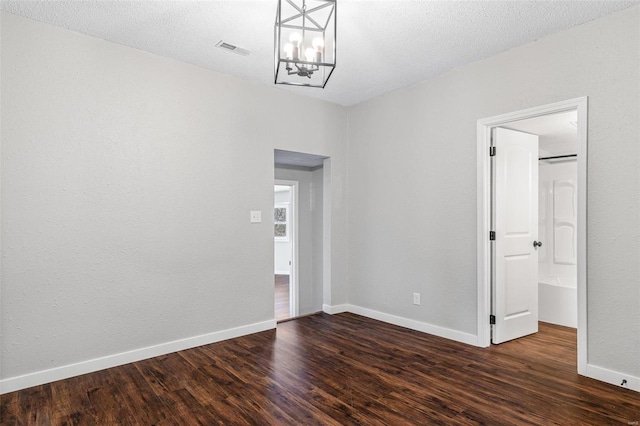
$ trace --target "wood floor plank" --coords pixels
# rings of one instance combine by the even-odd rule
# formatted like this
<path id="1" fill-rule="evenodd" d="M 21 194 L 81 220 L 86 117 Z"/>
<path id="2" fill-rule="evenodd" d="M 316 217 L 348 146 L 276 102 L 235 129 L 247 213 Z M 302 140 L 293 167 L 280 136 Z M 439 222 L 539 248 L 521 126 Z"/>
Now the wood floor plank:
<path id="1" fill-rule="evenodd" d="M 290 290 L 289 275 L 274 275 L 275 287 L 274 291 L 275 313 L 275 317 L 277 321 L 286 319 L 290 317 L 290 310 L 289 292 Z"/>
<path id="2" fill-rule="evenodd" d="M 632 424 L 640 419 L 640 393 L 576 375 L 576 333 L 573 329 L 541 323 L 537 334 L 488 348 L 478 348 L 350 314 L 328 315 L 320 314 L 279 324 L 277 329 L 203 346 L 0 396 L 0 425 L 189 425 L 193 424 L 274 425 L 345 425 L 352 424 L 385 425 L 413 424 L 500 425 Z"/>
<path id="3" fill-rule="evenodd" d="M 86 381 L 86 389 L 81 390 L 87 393 L 90 402 L 92 406 L 90 413 L 95 414 L 95 424 L 100 425 L 118 425 L 137 426 L 138 423 L 126 403 L 121 393 L 119 385 L 113 379 L 109 370 L 103 370 L 83 376 Z"/>
<path id="4" fill-rule="evenodd" d="M 2 424 L 23 425 L 46 425 L 51 424 L 55 411 L 51 409 L 53 407 L 47 407 L 52 399 L 51 384 L 46 384 L 26 389 L 17 394 L 15 398 L 8 398 L 4 395 L 0 396 L 0 409 Z"/>
<path id="5" fill-rule="evenodd" d="M 175 425 L 179 424 L 172 414 L 170 410 L 156 394 L 136 367 L 132 364 L 128 364 L 111 370 L 110 368 L 109 372 L 114 382 L 118 384 L 122 399 L 134 416 L 137 423 L 141 425 Z"/>
<path id="6" fill-rule="evenodd" d="M 51 398 L 56 402 L 56 408 L 52 415 L 52 424 L 74 425 L 83 424 L 95 424 L 95 413 L 92 409 L 91 403 L 87 394 L 82 392 L 78 392 L 77 389 L 81 388 L 85 379 L 81 376 L 52 383 L 51 386 L 52 393 Z"/>
<path id="7" fill-rule="evenodd" d="M 53 423 L 54 425 L 67 426 L 100 426 L 104 423 L 99 423 L 98 420 L 99 417 L 96 410 L 94 408 L 79 412 L 75 412 L 65 417 L 60 418 L 59 422 Z"/>
<path id="8" fill-rule="evenodd" d="M 173 391 L 163 393 L 161 398 L 164 404 L 168 406 L 170 411 L 177 420 L 179 425 L 191 424 L 198 425 L 223 424 L 227 424 L 222 414 L 209 409 L 207 406 L 203 406 L 185 389 L 177 389 Z"/>

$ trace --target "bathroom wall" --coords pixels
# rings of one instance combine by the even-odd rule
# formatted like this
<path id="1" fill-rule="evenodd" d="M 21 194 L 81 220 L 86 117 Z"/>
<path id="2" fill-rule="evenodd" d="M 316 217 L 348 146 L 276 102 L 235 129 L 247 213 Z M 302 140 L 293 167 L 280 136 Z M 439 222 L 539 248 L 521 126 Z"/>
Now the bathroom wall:
<path id="1" fill-rule="evenodd" d="M 539 317 L 541 321 L 577 328 L 577 295 L 576 291 L 577 279 L 577 235 L 576 231 L 577 205 L 577 162 L 573 160 L 554 163 L 541 161 L 539 165 L 539 236 L 542 246 L 539 250 Z"/>

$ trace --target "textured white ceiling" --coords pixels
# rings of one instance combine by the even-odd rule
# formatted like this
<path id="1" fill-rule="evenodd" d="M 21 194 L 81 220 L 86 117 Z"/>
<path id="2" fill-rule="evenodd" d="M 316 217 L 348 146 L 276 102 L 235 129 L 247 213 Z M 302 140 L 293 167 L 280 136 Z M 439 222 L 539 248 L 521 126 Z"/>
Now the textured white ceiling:
<path id="1" fill-rule="evenodd" d="M 348 106 L 433 77 L 451 69 L 485 58 L 548 35 L 640 3 L 635 1 L 391 1 L 338 0 L 338 38 L 337 67 L 325 89 L 277 86 L 283 89 Z M 177 1 L 2 1 L 0 7 L 5 11 L 213 70 L 269 85 L 273 85 L 273 32 L 277 0 Z M 248 49 L 253 53 L 245 57 L 213 47 L 220 40 Z"/>

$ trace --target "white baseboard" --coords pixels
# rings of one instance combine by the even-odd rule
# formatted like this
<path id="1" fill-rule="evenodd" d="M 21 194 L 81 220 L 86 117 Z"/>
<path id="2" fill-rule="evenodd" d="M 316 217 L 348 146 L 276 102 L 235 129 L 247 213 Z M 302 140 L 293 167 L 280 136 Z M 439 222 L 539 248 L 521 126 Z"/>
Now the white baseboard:
<path id="1" fill-rule="evenodd" d="M 334 306 L 323 304 L 323 312 L 331 315 L 345 312 L 349 312 L 384 322 L 419 331 L 445 338 L 467 344 L 478 346 L 478 340 L 477 336 L 445 328 L 422 322 L 381 312 L 358 306 L 349 304 L 333 305 Z"/>
<path id="2" fill-rule="evenodd" d="M 284 270 L 286 271 L 274 271 L 274 275 L 285 275 L 289 276 L 290 275 L 290 271 L 288 270 Z"/>
<path id="3" fill-rule="evenodd" d="M 10 378 L 0 380 L 0 394 L 7 393 L 84 374 L 122 365 L 174 352 L 277 328 L 275 319 L 262 322 L 174 341 L 90 360 Z M 377 320 L 471 345 L 478 346 L 477 336 L 394 315 L 389 314 L 350 304 L 332 305 L 323 304 L 323 311 L 330 315 L 349 312 Z M 623 387 L 640 392 L 640 378 L 593 365 L 587 364 L 584 376 L 615 385 L 621 386 L 622 381 L 627 380 Z"/>
<path id="4" fill-rule="evenodd" d="M 477 336 L 437 326 L 430 324 L 385 313 L 354 305 L 347 304 L 347 305 L 330 306 L 324 305 L 323 310 L 328 313 L 334 313 L 349 312 L 384 322 L 445 338 L 467 344 L 476 346 L 480 346 Z M 640 377 L 637 377 L 589 364 L 587 364 L 586 369 L 583 375 L 603 382 L 623 387 L 640 392 Z M 621 386 L 622 380 L 626 380 L 625 384 Z"/>
<path id="5" fill-rule="evenodd" d="M 353 305 L 349 305 L 348 311 L 352 313 L 414 330 L 430 334 L 474 346 L 478 346 L 478 336 L 446 328 L 418 321 L 385 313 Z"/>
<path id="6" fill-rule="evenodd" d="M 347 312 L 349 312 L 349 306 L 351 306 L 347 304 L 335 305 L 331 305 L 323 304 L 322 308 L 323 312 L 324 312 L 331 315 L 336 314 Z"/>
<path id="7" fill-rule="evenodd" d="M 234 338 L 276 328 L 276 320 L 269 320 L 262 322 L 178 340 L 121 353 L 63 366 L 0 380 L 0 394 L 11 392 L 80 375 L 134 362 L 170 353 Z"/>
<path id="8" fill-rule="evenodd" d="M 640 377 L 637 377 L 604 368 L 590 364 L 587 364 L 584 376 L 618 386 L 627 388 L 635 391 L 640 392 Z M 626 384 L 622 385 L 623 380 L 626 380 Z"/>

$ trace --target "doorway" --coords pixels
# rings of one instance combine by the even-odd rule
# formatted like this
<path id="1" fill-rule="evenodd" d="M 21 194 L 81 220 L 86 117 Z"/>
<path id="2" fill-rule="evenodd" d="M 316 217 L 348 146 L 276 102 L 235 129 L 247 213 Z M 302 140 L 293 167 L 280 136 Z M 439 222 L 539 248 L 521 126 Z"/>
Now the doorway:
<path id="1" fill-rule="evenodd" d="M 275 295 L 274 299 L 275 303 L 274 307 L 276 321 L 282 321 L 298 315 L 298 307 L 297 264 L 296 259 L 298 244 L 297 219 L 298 181 L 275 180 L 274 191 L 274 286 Z"/>
<path id="2" fill-rule="evenodd" d="M 584 97 L 480 120 L 478 122 L 478 283 L 478 345 L 485 347 L 491 344 L 491 336 L 496 326 L 491 324 L 498 321 L 495 317 L 497 299 L 492 291 L 494 283 L 500 279 L 496 274 L 496 240 L 495 227 L 500 226 L 494 213 L 495 203 L 500 201 L 493 196 L 495 174 L 494 165 L 495 133 L 498 128 L 517 130 L 518 126 L 528 120 L 538 119 L 564 113 L 574 113 L 576 118 L 574 125 L 577 138 L 575 164 L 577 172 L 575 202 L 577 214 L 572 225 L 575 233 L 576 293 L 577 301 L 578 373 L 585 374 L 587 355 L 586 290 L 586 163 L 587 98 Z M 535 234 L 530 236 L 531 250 L 537 250 L 546 246 L 539 247 L 538 226 L 535 226 Z M 536 251 L 536 297 L 538 292 L 537 262 L 538 252 Z M 513 317 L 525 312 L 511 312 Z M 536 164 L 539 157 L 536 152 Z M 559 235 L 566 230 L 561 229 Z M 564 190 L 559 187 L 558 191 Z"/>
<path id="3" fill-rule="evenodd" d="M 279 150 L 274 151 L 274 294 L 276 322 L 321 312 L 326 301 L 326 294 L 330 281 L 330 159 L 324 156 Z M 283 312 L 287 286 L 289 301 L 288 312 Z"/>
<path id="4" fill-rule="evenodd" d="M 537 269 L 538 317 L 540 321 L 577 329 L 577 236 L 576 231 L 577 213 L 577 110 L 572 110 L 513 122 L 503 126 L 511 131 L 522 132 L 537 136 L 539 140 L 537 155 L 533 160 L 537 163 L 538 179 L 536 186 L 538 203 L 536 228 L 539 245 L 535 251 L 538 256 Z"/>

